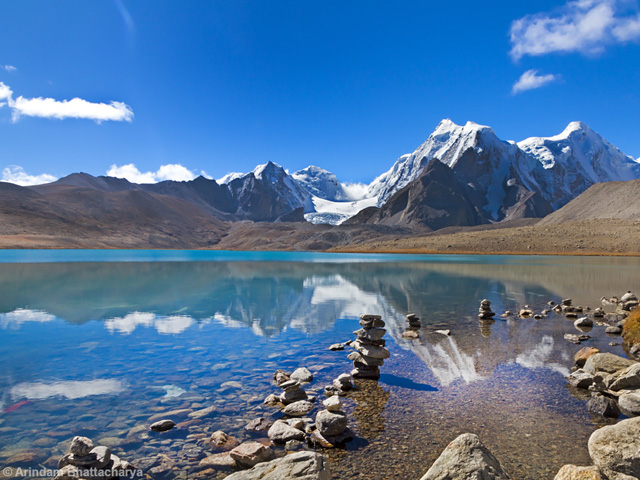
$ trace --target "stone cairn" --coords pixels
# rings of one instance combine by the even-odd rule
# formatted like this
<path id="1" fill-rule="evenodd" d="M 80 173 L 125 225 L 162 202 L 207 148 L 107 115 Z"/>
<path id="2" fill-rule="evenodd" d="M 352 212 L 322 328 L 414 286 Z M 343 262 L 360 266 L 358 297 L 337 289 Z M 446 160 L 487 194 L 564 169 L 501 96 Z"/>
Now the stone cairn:
<path id="1" fill-rule="evenodd" d="M 481 320 L 492 320 L 495 315 L 495 314 L 491 309 L 491 302 L 487 299 L 483 299 L 480 306 L 478 318 Z"/>
<path id="2" fill-rule="evenodd" d="M 418 338 L 419 334 L 418 332 L 421 327 L 421 323 L 419 318 L 413 313 L 406 315 L 406 320 L 408 323 L 407 329 L 403 332 L 402 336 L 403 338 L 414 339 Z"/>
<path id="3" fill-rule="evenodd" d="M 77 436 L 72 439 L 68 454 L 61 458 L 58 464 L 58 471 L 53 480 L 76 480 L 80 478 L 97 477 L 105 479 L 117 479 L 121 475 L 126 475 L 132 478 L 137 472 L 135 467 L 128 462 L 111 453 L 110 449 L 105 446 L 95 446 L 89 438 Z"/>
<path id="4" fill-rule="evenodd" d="M 353 434 L 348 428 L 348 420 L 346 415 L 342 410 L 342 403 L 338 395 L 334 395 L 323 401 L 323 405 L 327 408 L 318 412 L 315 419 L 315 424 L 316 430 L 312 431 L 310 435 L 310 440 L 312 444 L 320 445 L 326 448 L 331 448 L 353 438 Z"/>
<path id="5" fill-rule="evenodd" d="M 386 334 L 385 323 L 379 315 L 372 315 L 366 314 L 361 316 L 360 324 L 362 328 L 354 332 L 357 338 L 351 345 L 356 351 L 348 355 L 349 360 L 352 360 L 355 368 L 350 372 L 352 377 L 357 378 L 378 379 L 380 375 L 379 367 L 384 364 L 384 359 L 390 358 L 390 352 L 385 347 L 386 342 L 382 337 Z"/>

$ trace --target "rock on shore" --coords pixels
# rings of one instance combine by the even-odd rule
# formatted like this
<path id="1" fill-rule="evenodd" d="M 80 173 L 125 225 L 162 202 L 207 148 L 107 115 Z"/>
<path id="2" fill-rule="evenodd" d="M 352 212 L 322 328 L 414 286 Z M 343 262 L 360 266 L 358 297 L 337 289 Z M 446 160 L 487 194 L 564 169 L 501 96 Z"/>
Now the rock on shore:
<path id="1" fill-rule="evenodd" d="M 328 461 L 323 455 L 312 452 L 305 451 L 288 455 L 284 457 L 264 463 L 260 463 L 251 469 L 238 472 L 226 477 L 226 480 L 263 480 L 267 479 L 274 480 L 296 479 L 301 480 L 331 480 L 332 477 Z"/>
<path id="2" fill-rule="evenodd" d="M 614 425 L 604 427 L 594 432 L 591 436 L 588 443 L 589 453 L 595 465 L 600 468 L 610 480 L 628 480 L 632 478 L 640 478 L 640 416 L 622 421 Z"/>
<path id="3" fill-rule="evenodd" d="M 502 468 L 499 462 L 481 442 L 476 434 L 466 433 L 461 435 L 449 444 L 421 480 L 469 480 L 473 479 L 492 480 L 507 480 L 511 478 Z"/>

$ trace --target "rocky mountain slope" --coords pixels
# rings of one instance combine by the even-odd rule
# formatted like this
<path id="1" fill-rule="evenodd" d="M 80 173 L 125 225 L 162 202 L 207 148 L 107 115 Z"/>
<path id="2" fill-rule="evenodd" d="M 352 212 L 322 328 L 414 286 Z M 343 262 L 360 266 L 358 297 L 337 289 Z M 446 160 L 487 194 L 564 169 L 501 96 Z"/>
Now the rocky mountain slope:
<path id="1" fill-rule="evenodd" d="M 488 222 L 476 208 L 465 187 L 456 177 L 452 169 L 446 165 L 434 159 L 426 167 L 417 178 L 395 194 L 381 208 L 373 207 L 367 208 L 348 220 L 345 224 L 364 224 L 405 225 L 420 226 L 435 230 L 451 226 L 466 226 L 477 225 Z"/>
<path id="2" fill-rule="evenodd" d="M 628 220 L 640 220 L 640 179 L 624 182 L 617 182 L 597 183 L 580 195 L 561 208 L 542 219 L 538 225 L 542 226 L 577 221 L 583 221 L 609 219 Z M 640 246 L 640 238 L 637 242 Z"/>
<path id="3" fill-rule="evenodd" d="M 49 192 L 41 193 L 33 189 L 0 182 L 0 236 L 15 238 L 15 246 L 29 247 L 31 239 L 36 238 L 40 245 L 70 248 L 91 246 L 95 248 L 183 248 L 188 245 L 193 248 L 211 247 L 217 244 L 228 229 L 228 225 L 209 213 L 180 198 L 147 192 L 137 189 L 128 189 L 112 191 L 66 185 L 60 185 L 48 188 Z"/>

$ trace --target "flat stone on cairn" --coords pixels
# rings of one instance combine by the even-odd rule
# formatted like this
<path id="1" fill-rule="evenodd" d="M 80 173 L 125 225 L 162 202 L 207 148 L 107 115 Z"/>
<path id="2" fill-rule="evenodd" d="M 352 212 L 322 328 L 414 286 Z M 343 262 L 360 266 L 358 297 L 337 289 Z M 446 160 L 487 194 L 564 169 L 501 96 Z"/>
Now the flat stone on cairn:
<path id="1" fill-rule="evenodd" d="M 307 400 L 307 396 L 306 392 L 302 389 L 299 382 L 295 380 L 289 380 L 278 386 L 283 389 L 283 393 L 279 396 L 280 400 L 283 404 L 288 405 L 297 401 L 302 400 Z"/>
<path id="2" fill-rule="evenodd" d="M 413 313 L 406 315 L 406 320 L 409 324 L 410 329 L 411 328 L 419 328 L 421 327 L 421 323 L 419 318 Z"/>
<path id="3" fill-rule="evenodd" d="M 482 320 L 487 320 L 492 319 L 496 315 L 495 314 L 491 309 L 491 302 L 487 299 L 483 299 L 480 306 L 478 318 Z"/>
<path id="4" fill-rule="evenodd" d="M 380 315 L 372 315 L 366 314 L 361 316 L 360 324 L 362 328 L 354 332 L 357 338 L 351 346 L 357 351 L 352 353 L 347 357 L 354 362 L 354 368 L 350 374 L 355 378 L 361 378 L 378 379 L 380 375 L 379 367 L 383 364 L 385 359 L 390 357 L 390 352 L 385 347 L 386 342 L 382 337 L 386 334 L 385 324 Z"/>

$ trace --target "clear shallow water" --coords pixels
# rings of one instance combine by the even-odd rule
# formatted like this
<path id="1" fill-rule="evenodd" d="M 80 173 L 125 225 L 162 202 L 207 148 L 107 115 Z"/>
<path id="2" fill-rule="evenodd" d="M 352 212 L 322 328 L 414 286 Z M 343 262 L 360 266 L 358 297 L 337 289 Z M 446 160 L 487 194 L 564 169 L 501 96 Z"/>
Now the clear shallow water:
<path id="1" fill-rule="evenodd" d="M 329 352 L 328 345 L 352 338 L 361 313 L 380 313 L 387 323 L 387 346 L 393 355 L 383 367 L 380 382 L 359 381 L 359 390 L 345 400 L 351 427 L 359 437 L 344 451 L 329 451 L 337 478 L 420 478 L 448 442 L 463 431 L 478 433 L 515 478 L 551 478 L 563 463 L 588 464 L 586 441 L 598 422 L 585 411 L 584 402 L 565 388 L 564 378 L 579 347 L 563 340 L 563 334 L 575 331 L 572 323 L 554 314 L 542 320 L 498 320 L 492 324 L 481 324 L 476 317 L 480 299 L 489 298 L 497 314 L 528 304 L 540 311 L 548 301 L 572 296 L 576 304 L 597 306 L 602 295 L 620 294 L 629 289 L 640 292 L 637 258 L 355 255 L 258 252 L 144 251 L 0 251 L 0 386 L 2 409 L 12 410 L 0 414 L 0 463 L 5 463 L 19 452 L 30 452 L 33 464 L 50 463 L 61 455 L 73 434 L 84 434 L 111 446 L 126 459 L 150 461 L 162 453 L 174 461 L 178 472 L 192 476 L 198 461 L 185 453 L 200 435 L 221 429 L 241 440 L 253 438 L 241 428 L 259 415 L 277 419 L 280 413 L 262 405 L 263 397 L 278 390 L 270 382 L 274 369 L 308 366 L 317 376 L 307 390 L 319 392 L 338 375 L 351 370 L 345 352 Z M 212 406 L 218 407 L 211 416 L 164 437 L 155 436 L 140 443 L 126 441 L 134 427 L 149 424 L 149 416 L 169 410 Z M 405 313 L 416 312 L 424 321 L 419 340 L 402 339 Z M 590 344 L 607 351 L 623 354 L 598 327 Z M 451 338 L 432 333 L 439 328 L 452 329 Z"/>

